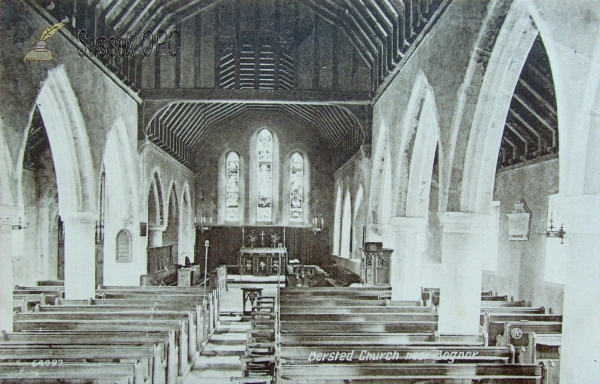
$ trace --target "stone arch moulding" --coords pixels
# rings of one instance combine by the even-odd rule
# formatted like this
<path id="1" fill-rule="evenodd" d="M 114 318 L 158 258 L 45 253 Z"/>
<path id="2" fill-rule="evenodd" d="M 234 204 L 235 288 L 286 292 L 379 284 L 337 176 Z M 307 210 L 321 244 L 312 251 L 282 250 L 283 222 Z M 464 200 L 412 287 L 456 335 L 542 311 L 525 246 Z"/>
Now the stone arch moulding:
<path id="1" fill-rule="evenodd" d="M 382 201 L 383 188 L 381 187 L 385 176 L 384 174 L 386 162 L 391 161 L 389 154 L 390 153 L 388 135 L 388 128 L 386 123 L 382 121 L 380 124 L 375 150 L 375 155 L 372 159 L 372 166 L 371 183 L 369 202 L 368 224 L 380 224 L 382 215 Z"/>
<path id="2" fill-rule="evenodd" d="M 538 30 L 533 23 L 522 2 L 515 2 L 510 8 L 499 32 L 482 79 L 481 85 L 473 73 L 481 54 L 480 46 L 484 43 L 488 30 L 497 28 L 492 21 L 483 27 L 470 61 L 468 72 L 472 74 L 466 93 L 477 95 L 476 106 L 471 125 L 467 116 L 456 116 L 458 126 L 454 126 L 452 162 L 449 184 L 445 187 L 459 191 L 459 196 L 449 197 L 448 206 L 455 210 L 488 213 L 492 199 L 495 176 L 496 164 L 505 122 L 514 89 L 531 48 L 538 34 Z M 458 143 L 463 138 L 468 138 L 466 149 L 459 150 Z"/>
<path id="3" fill-rule="evenodd" d="M 440 137 L 439 121 L 434 93 L 424 73 L 420 70 L 414 85 L 409 102 L 409 106 L 405 117 L 401 145 L 396 162 L 396 210 L 397 216 L 426 217 L 429 203 L 429 193 L 436 146 L 441 155 L 441 148 L 438 144 Z"/>
<path id="4" fill-rule="evenodd" d="M 150 199 L 154 199 L 154 206 L 155 212 L 153 216 L 155 222 L 151 223 L 150 211 L 148 214 L 148 226 L 158 226 L 166 224 L 165 219 L 165 206 L 162 179 L 160 169 L 157 167 L 152 170 L 150 178 L 149 186 L 147 196 L 147 203 L 146 205 L 149 209 L 150 205 Z"/>
<path id="5" fill-rule="evenodd" d="M 72 88 L 64 67 L 61 65 L 48 71 L 48 76 L 41 89 L 36 102 L 45 124 L 54 162 L 59 196 L 59 210 L 62 215 L 69 213 L 82 212 L 96 213 L 97 209 L 96 199 L 95 176 L 90 147 L 84 120 L 77 98 Z M 27 138 L 24 137 L 20 158 L 23 159 Z M 19 164 L 18 174 L 22 174 L 22 160 Z M 19 179 L 19 195 L 21 195 L 20 187 L 21 183 Z"/>
<path id="6" fill-rule="evenodd" d="M 134 223 L 138 204 L 138 196 L 136 192 L 135 181 L 137 179 L 134 164 L 134 158 L 124 121 L 120 115 L 114 122 L 107 138 L 103 162 L 107 176 L 110 177 L 111 173 L 115 173 L 113 181 L 119 181 L 111 183 L 116 189 L 115 194 L 122 196 L 119 200 L 122 205 L 121 207 L 124 211 L 125 215 L 130 223 Z M 108 191 L 109 195 L 112 193 Z"/>

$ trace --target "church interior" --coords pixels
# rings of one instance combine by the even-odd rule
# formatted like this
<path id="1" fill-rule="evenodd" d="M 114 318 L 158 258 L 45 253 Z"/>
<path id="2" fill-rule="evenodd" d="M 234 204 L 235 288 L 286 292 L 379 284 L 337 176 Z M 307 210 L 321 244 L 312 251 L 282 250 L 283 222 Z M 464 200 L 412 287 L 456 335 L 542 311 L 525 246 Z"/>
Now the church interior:
<path id="1" fill-rule="evenodd" d="M 0 381 L 8 383 L 498 383 L 600 383 L 600 306 L 592 298 L 600 298 L 600 12 L 596 1 L 518 0 L 4 0 L 0 6 L 0 199 L 0 282 Z"/>

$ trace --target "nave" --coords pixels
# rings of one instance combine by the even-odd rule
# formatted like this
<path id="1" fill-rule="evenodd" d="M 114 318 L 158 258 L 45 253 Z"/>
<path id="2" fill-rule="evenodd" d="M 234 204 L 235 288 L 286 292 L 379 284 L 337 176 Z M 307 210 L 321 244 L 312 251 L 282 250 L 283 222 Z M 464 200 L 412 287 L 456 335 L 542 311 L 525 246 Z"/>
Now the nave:
<path id="1" fill-rule="evenodd" d="M 557 383 L 559 375 L 562 316 L 547 314 L 545 307 L 526 307 L 524 301 L 516 301 L 487 292 L 481 292 L 480 334 L 475 335 L 439 334 L 438 327 L 439 290 L 423 289 L 421 301 L 392 301 L 389 287 L 299 287 L 286 284 L 226 283 L 226 277 L 221 276 L 222 281 L 215 286 L 170 287 L 147 286 L 136 289 L 120 287 L 98 287 L 95 299 L 84 301 L 64 299 L 63 286 L 18 287 L 15 291 L 15 332 L 3 334 L 0 351 L 3 382 L 34 382 L 157 383 L 343 383 L 349 380 L 372 383 L 438 383 L 480 382 L 493 383 Z"/>

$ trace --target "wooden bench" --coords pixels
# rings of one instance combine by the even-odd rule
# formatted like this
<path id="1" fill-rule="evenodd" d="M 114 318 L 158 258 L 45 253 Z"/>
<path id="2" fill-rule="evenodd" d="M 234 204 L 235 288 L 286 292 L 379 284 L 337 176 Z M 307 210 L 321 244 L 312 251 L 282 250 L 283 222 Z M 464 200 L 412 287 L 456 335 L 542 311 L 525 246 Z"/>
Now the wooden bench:
<path id="1" fill-rule="evenodd" d="M 280 313 L 280 321 L 320 321 L 355 322 L 402 322 L 421 321 L 438 322 L 438 316 L 433 314 L 427 313 L 378 313 L 375 311 L 368 313 L 339 314 L 337 313 Z M 312 312 L 312 309 L 308 309 L 307 312 Z"/>
<path id="2" fill-rule="evenodd" d="M 147 332 L 139 331 L 123 332 L 115 331 L 113 332 L 54 332 L 50 333 L 22 332 L 4 334 L 0 346 L 0 350 L 12 348 L 42 347 L 47 348 L 82 348 L 93 349 L 113 347 L 140 347 L 149 346 L 158 348 L 159 363 L 153 367 L 157 370 L 163 368 L 163 372 L 155 372 L 153 376 L 159 379 L 166 376 L 168 384 L 176 384 L 178 374 L 178 357 L 177 336 L 175 331 L 153 331 Z M 164 371 L 166 363 L 166 373 Z"/>
<path id="3" fill-rule="evenodd" d="M 281 321 L 281 333 L 306 334 L 317 333 L 342 334 L 360 334 L 384 332 L 390 333 L 425 333 L 437 330 L 437 321 L 412 321 L 400 322 L 396 321 L 386 322 L 377 321 L 361 322 L 321 321 Z"/>
<path id="4" fill-rule="evenodd" d="M 161 298 L 139 295 L 136 297 L 132 297 L 125 299 L 100 299 L 78 300 L 66 300 L 60 299 L 56 300 L 55 305 L 59 306 L 80 306 L 85 305 L 108 306 L 119 306 L 135 308 L 149 308 L 173 305 L 178 306 L 188 306 L 195 307 L 201 303 L 203 310 L 197 311 L 199 318 L 208 329 L 203 329 L 203 335 L 208 335 L 213 333 L 218 324 L 218 301 L 215 295 L 211 293 L 201 299 L 197 297 L 177 296 L 165 295 Z M 204 321 L 207 314 L 210 321 Z"/>
<path id="5" fill-rule="evenodd" d="M 436 332 L 410 333 L 388 333 L 384 332 L 357 334 L 344 334 L 304 333 L 282 332 L 280 338 L 280 345 L 297 345 L 316 346 L 323 345 L 334 346 L 351 345 L 374 346 L 401 345 L 420 345 L 425 346 L 430 345 L 443 346 L 441 345 L 482 346 L 487 346 L 488 341 L 486 334 L 474 335 L 440 335 Z"/>
<path id="6" fill-rule="evenodd" d="M 545 322 L 511 321 L 509 322 L 490 322 L 490 331 L 499 325 L 503 327 L 503 333 L 496 337 L 496 345 L 500 346 L 510 344 L 514 345 L 515 347 L 526 346 L 528 342 L 522 335 L 534 332 L 540 334 L 560 334 L 562 331 L 562 323 L 549 321 Z"/>
<path id="7" fill-rule="evenodd" d="M 76 382 L 95 383 L 104 384 L 108 382 L 130 384 L 130 383 L 141 384 L 147 382 L 139 377 L 141 369 L 140 363 L 77 363 L 65 362 L 60 364 L 45 366 L 35 366 L 31 363 L 25 362 L 0 362 L 0 377 L 3 383 L 20 383 L 24 382 L 31 383 L 42 383 L 47 384 L 51 383 Z"/>
<path id="8" fill-rule="evenodd" d="M 562 315 L 531 314 L 507 313 L 501 313 L 495 314 L 486 313 L 481 315 L 480 320 L 482 327 L 494 341 L 498 335 L 504 335 L 504 327 L 499 325 L 499 323 L 510 321 L 522 321 L 545 322 L 562 322 Z M 497 324 L 492 328 L 490 326 L 491 321 Z"/>
<path id="9" fill-rule="evenodd" d="M 166 363 L 162 358 L 162 350 L 157 344 L 153 346 L 125 346 L 91 345 L 83 347 L 57 346 L 48 347 L 44 346 L 12 346 L 2 345 L 0 352 L 0 362 L 6 362 L 13 361 L 30 363 L 34 366 L 46 366 L 50 368 L 59 363 L 78 363 L 82 362 L 97 363 L 108 361 L 117 361 L 121 363 L 134 363 L 139 360 L 142 368 L 140 372 L 136 372 L 136 381 L 140 382 L 149 378 L 153 384 L 166 383 L 165 371 Z"/>
<path id="10" fill-rule="evenodd" d="M 562 342 L 562 336 L 559 334 L 538 334 L 534 332 L 527 333 L 524 335 L 529 341 L 528 345 L 525 351 L 524 350 L 523 362 L 534 364 L 544 364 L 548 372 L 547 376 L 548 380 L 545 384 L 558 383 L 560 375 L 560 349 Z"/>
<path id="11" fill-rule="evenodd" d="M 369 313 L 392 314 L 400 314 L 404 313 L 417 314 L 432 314 L 435 307 L 400 306 L 402 307 L 384 306 L 353 306 L 319 307 L 312 305 L 309 307 L 302 305 L 289 305 L 285 303 L 279 309 L 281 314 L 302 314 L 306 313 L 317 314 L 352 314 Z"/>
<path id="12" fill-rule="evenodd" d="M 68 321 L 77 320 L 85 321 L 89 320 L 96 321 L 106 321 L 110 322 L 116 320 L 123 321 L 127 320 L 136 321 L 163 320 L 184 320 L 188 327 L 185 333 L 182 337 L 181 342 L 186 342 L 187 346 L 184 348 L 188 353 L 189 362 L 193 363 L 198 356 L 201 346 L 198 347 L 198 340 L 196 320 L 196 313 L 193 311 L 149 311 L 127 312 L 118 311 L 102 312 L 89 312 L 84 310 L 82 311 L 58 312 L 42 312 L 22 314 L 15 314 L 15 320 L 21 321 L 36 321 L 59 320 L 64 320 Z"/>
<path id="13" fill-rule="evenodd" d="M 168 350 L 176 350 L 179 352 L 177 357 L 174 361 L 170 358 L 167 363 L 171 366 L 176 361 L 176 365 L 179 376 L 184 376 L 188 369 L 191 368 L 188 362 L 188 338 L 187 333 L 188 325 L 186 320 L 127 320 L 113 319 L 109 321 L 99 320 L 49 320 L 15 320 L 13 325 L 15 332 L 63 332 L 71 331 L 95 333 L 101 333 L 112 332 L 125 333 L 135 331 L 143 331 L 147 332 L 160 331 L 175 331 L 177 336 L 173 346 Z"/>
<path id="14" fill-rule="evenodd" d="M 328 364 L 309 364 L 287 365 L 282 366 L 281 377 L 283 383 L 305 383 L 309 384 L 326 382 L 341 383 L 350 380 L 358 380 L 362 383 L 379 383 L 386 380 L 391 383 L 413 383 L 425 380 L 430 381 L 450 382 L 457 380 L 484 382 L 504 382 L 513 384 L 530 383 L 541 383 L 544 373 L 541 365 L 492 364 L 405 364 L 401 363 L 337 364 Z"/>

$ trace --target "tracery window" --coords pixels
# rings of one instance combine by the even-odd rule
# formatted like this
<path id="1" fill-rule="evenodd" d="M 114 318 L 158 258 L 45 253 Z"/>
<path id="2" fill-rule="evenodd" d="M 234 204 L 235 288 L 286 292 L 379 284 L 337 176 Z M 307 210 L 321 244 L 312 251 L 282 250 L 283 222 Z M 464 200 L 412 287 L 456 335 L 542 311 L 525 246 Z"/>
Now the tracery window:
<path id="1" fill-rule="evenodd" d="M 238 221 L 239 205 L 240 198 L 239 187 L 240 177 L 239 173 L 240 167 L 240 159 L 238 154 L 232 151 L 227 155 L 226 164 L 226 204 L 225 221 Z"/>
<path id="2" fill-rule="evenodd" d="M 304 177 L 304 159 L 300 153 L 295 153 L 291 155 L 290 170 L 290 221 L 302 221 L 303 217 Z"/>
<path id="3" fill-rule="evenodd" d="M 257 221 L 272 221 L 273 198 L 272 193 L 273 148 L 273 137 L 271 131 L 264 129 L 259 132 L 257 144 L 258 159 L 257 182 Z"/>

